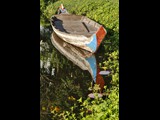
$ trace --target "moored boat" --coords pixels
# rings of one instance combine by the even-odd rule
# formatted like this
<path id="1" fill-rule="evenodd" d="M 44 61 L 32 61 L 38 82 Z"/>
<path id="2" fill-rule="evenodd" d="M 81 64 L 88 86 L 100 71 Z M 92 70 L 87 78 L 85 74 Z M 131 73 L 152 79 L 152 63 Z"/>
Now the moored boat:
<path id="1" fill-rule="evenodd" d="M 51 18 L 50 22 L 54 32 L 63 40 L 66 42 L 83 49 L 88 51 L 92 53 L 95 53 L 99 47 L 102 42 L 104 38 L 107 33 L 107 32 L 103 26 L 96 22 L 86 17 L 87 16 L 69 14 L 59 14 L 57 15 L 53 15 Z"/>

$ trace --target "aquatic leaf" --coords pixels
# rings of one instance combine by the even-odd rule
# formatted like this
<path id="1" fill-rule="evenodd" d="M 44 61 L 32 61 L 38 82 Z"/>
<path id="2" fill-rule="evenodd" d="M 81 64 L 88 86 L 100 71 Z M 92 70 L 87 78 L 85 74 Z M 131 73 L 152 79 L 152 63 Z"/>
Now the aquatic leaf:
<path id="1" fill-rule="evenodd" d="M 82 103 L 82 97 L 76 101 L 80 102 L 78 103 Z"/>
<path id="2" fill-rule="evenodd" d="M 102 75 L 107 75 L 111 72 L 109 71 L 100 71 L 99 74 Z"/>
<path id="3" fill-rule="evenodd" d="M 106 67 L 100 67 L 105 70 L 108 68 Z"/>

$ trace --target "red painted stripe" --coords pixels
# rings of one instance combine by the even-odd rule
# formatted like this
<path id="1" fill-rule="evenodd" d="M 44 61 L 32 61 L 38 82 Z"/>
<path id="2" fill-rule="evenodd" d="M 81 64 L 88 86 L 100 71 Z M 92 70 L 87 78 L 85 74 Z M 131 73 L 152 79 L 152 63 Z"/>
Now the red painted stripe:
<path id="1" fill-rule="evenodd" d="M 104 88 L 105 82 L 102 76 L 99 74 L 100 70 L 98 66 L 97 67 L 97 73 L 96 80 L 96 84 L 99 84 L 100 86 L 100 90 L 101 88 L 100 92 L 102 93 Z"/>
<path id="2" fill-rule="evenodd" d="M 103 27 L 102 25 L 97 32 L 96 34 L 97 40 L 97 49 L 99 47 L 103 39 L 107 33 L 106 32 L 104 28 Z"/>

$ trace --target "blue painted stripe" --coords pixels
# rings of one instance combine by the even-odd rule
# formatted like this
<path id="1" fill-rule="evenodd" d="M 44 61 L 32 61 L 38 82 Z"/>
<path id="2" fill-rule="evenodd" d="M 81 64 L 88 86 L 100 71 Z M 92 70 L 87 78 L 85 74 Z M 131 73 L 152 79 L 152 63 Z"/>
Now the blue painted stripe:
<path id="1" fill-rule="evenodd" d="M 96 51 L 97 47 L 97 39 L 96 34 L 94 34 L 92 40 L 89 44 L 86 44 L 86 46 L 88 46 L 94 53 Z"/>
<path id="2" fill-rule="evenodd" d="M 86 58 L 86 59 L 90 65 L 90 67 L 92 71 L 93 76 L 92 76 L 95 83 L 96 83 L 96 79 L 97 71 L 97 66 L 96 59 L 94 55 L 90 56 L 92 57 Z"/>

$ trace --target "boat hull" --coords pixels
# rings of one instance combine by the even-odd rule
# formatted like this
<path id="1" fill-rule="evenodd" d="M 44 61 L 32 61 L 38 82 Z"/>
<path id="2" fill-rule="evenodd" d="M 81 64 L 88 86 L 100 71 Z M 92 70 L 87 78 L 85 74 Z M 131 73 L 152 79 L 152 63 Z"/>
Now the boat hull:
<path id="1" fill-rule="evenodd" d="M 107 33 L 103 26 L 92 20 L 84 16 L 79 15 L 65 14 L 59 14 L 61 15 L 56 15 L 52 16 L 51 21 L 51 25 L 53 29 L 54 32 L 63 40 L 73 45 L 88 51 L 94 53 L 96 52 L 102 41 Z"/>

